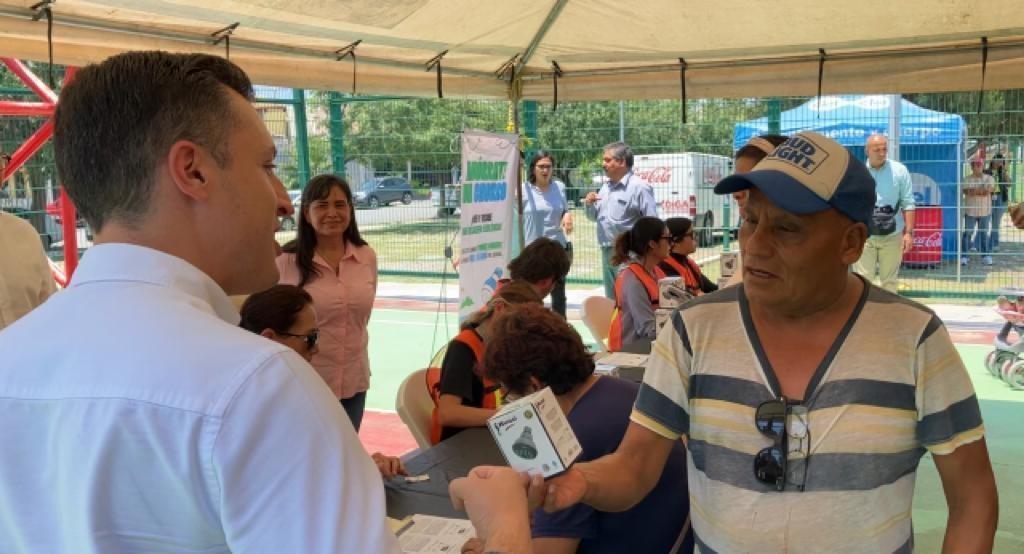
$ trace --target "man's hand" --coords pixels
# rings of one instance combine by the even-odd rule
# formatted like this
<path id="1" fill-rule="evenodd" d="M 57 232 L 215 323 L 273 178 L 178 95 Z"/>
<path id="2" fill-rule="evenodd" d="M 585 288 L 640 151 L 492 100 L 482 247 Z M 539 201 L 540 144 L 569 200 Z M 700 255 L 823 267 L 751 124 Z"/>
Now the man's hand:
<path id="1" fill-rule="evenodd" d="M 543 507 L 546 512 L 552 512 L 568 508 L 581 502 L 587 490 L 587 482 L 582 472 L 573 466 L 560 476 L 551 479 L 547 485 L 543 499 Z"/>
<path id="2" fill-rule="evenodd" d="M 574 227 L 573 218 L 571 213 L 566 212 L 562 218 L 561 224 L 564 231 L 566 235 L 571 235 Z"/>
<path id="3" fill-rule="evenodd" d="M 905 232 L 902 237 L 902 250 L 904 254 L 911 252 L 913 248 L 913 241 L 912 232 Z"/>
<path id="4" fill-rule="evenodd" d="M 585 196 L 584 201 L 587 205 L 592 205 L 598 201 L 602 199 L 597 193 L 592 191 Z"/>
<path id="5" fill-rule="evenodd" d="M 543 497 L 544 485 L 543 477 L 536 475 L 531 477 L 507 467 L 481 466 L 472 470 L 467 477 L 455 479 L 450 485 L 449 490 L 454 508 L 467 511 L 479 538 L 492 548 L 499 546 L 510 552 L 528 552 L 530 548 L 529 512 L 538 506 Z"/>
<path id="6" fill-rule="evenodd" d="M 371 457 L 376 465 L 383 478 L 388 479 L 395 477 L 397 475 L 409 475 L 400 458 L 386 456 L 378 452 L 372 454 Z"/>

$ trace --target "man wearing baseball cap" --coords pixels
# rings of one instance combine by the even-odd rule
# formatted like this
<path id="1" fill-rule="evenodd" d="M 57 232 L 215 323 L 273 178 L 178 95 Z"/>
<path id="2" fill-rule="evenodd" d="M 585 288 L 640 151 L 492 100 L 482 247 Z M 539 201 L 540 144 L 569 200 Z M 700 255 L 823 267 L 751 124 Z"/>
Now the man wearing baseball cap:
<path id="1" fill-rule="evenodd" d="M 926 451 L 931 453 L 940 474 L 950 513 L 943 547 L 954 552 L 991 552 L 997 517 L 996 490 L 979 409 L 969 377 L 941 321 L 928 309 L 875 286 L 849 270 L 863 249 L 875 200 L 874 182 L 867 169 L 836 142 L 809 131 L 791 137 L 748 173 L 727 177 L 714 188 L 719 195 L 749 189 L 740 235 L 744 282 L 694 300 L 678 311 L 656 340 L 626 436 L 616 452 L 589 463 L 578 464 L 553 481 L 544 501 L 548 509 L 559 509 L 581 501 L 605 511 L 622 510 L 643 498 L 659 477 L 673 442 L 687 439 L 692 523 L 700 552 L 909 552 L 913 550 L 911 510 L 917 464 Z"/>

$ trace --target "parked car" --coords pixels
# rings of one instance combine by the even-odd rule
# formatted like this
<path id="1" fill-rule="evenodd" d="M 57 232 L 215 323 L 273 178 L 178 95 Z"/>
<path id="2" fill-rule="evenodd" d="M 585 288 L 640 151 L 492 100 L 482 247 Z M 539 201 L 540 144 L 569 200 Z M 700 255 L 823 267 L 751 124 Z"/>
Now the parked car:
<path id="1" fill-rule="evenodd" d="M 414 198 L 411 186 L 407 180 L 401 177 L 377 177 L 366 181 L 357 187 L 354 192 L 354 201 L 357 206 L 365 206 L 371 208 L 377 208 L 382 205 L 388 205 L 399 201 L 405 204 L 410 204 Z"/>
<path id="2" fill-rule="evenodd" d="M 281 231 L 292 231 L 296 229 L 296 223 L 301 204 L 301 200 L 302 190 L 287 190 L 294 209 L 294 216 L 282 216 L 279 229 Z"/>

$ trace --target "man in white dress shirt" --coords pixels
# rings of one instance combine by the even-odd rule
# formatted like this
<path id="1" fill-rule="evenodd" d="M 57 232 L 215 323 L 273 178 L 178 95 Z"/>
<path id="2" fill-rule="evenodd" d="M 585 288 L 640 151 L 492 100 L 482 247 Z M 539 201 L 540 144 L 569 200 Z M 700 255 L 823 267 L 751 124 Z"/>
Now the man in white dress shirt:
<path id="1" fill-rule="evenodd" d="M 59 174 L 72 200 L 97 235 L 66 290 L 0 333 L 0 552 L 398 552 L 397 542 L 385 525 L 385 499 L 379 476 L 338 403 L 313 369 L 296 352 L 237 327 L 238 315 L 227 295 L 253 293 L 275 284 L 275 214 L 293 210 L 274 172 L 275 145 L 252 104 L 252 85 L 237 66 L 215 56 L 134 51 L 85 68 L 62 91 L 55 118 L 55 152 Z"/>

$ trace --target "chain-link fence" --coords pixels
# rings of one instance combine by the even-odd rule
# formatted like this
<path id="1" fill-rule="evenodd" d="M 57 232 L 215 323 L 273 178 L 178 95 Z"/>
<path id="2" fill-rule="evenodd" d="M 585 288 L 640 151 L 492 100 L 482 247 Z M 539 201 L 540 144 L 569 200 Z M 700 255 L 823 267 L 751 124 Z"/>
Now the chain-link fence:
<path id="1" fill-rule="evenodd" d="M 815 129 L 844 143 L 858 159 L 864 160 L 864 141 L 870 132 L 901 128 L 891 139 L 890 158 L 899 158 L 911 172 L 918 209 L 915 248 L 901 271 L 901 291 L 907 294 L 957 297 L 990 296 L 1003 287 L 1024 285 L 1017 272 L 1024 255 L 1024 233 L 1011 227 L 1004 205 L 1024 198 L 1019 161 L 1024 153 L 1024 90 L 987 91 L 979 113 L 977 93 L 907 94 L 900 103 L 892 96 L 691 100 L 684 123 L 679 101 L 580 102 L 551 105 L 523 102 L 519 108 L 520 129 L 527 154 L 541 147 L 555 154 L 555 177 L 565 183 L 575 223 L 572 239 L 575 253 L 570 283 L 600 283 L 600 257 L 594 224 L 586 219 L 579 199 L 602 184 L 601 157 L 603 145 L 623 139 L 636 153 L 636 171 L 653 184 L 663 215 L 686 215 L 697 223 L 701 247 L 694 257 L 703 262 L 709 278 L 717 278 L 719 252 L 737 249 L 736 228 L 739 214 L 733 201 L 712 194 L 713 183 L 732 170 L 731 155 L 749 135 Z M 279 174 L 287 186 L 297 192 L 314 175 L 327 172 L 346 174 L 357 196 L 359 229 L 376 250 L 383 275 L 456 276 L 446 252 L 458 242 L 459 134 L 467 128 L 506 132 L 514 118 L 507 101 L 349 97 L 338 93 L 257 87 L 257 107 L 277 143 Z M 0 194 L 0 207 L 29 218 L 50 246 L 59 246 L 61 239 L 53 212 L 58 189 L 49 144 Z M 996 170 L 996 193 L 979 212 L 976 201 L 960 194 L 970 172 L 969 160 L 983 155 L 987 171 L 996 153 L 1003 158 L 1003 171 Z M 0 144 L 8 153 L 40 124 L 37 118 L 4 118 L 0 127 Z M 8 85 L 0 90 L 0 98 L 31 98 L 26 92 Z M 283 243 L 294 235 L 287 220 L 278 236 Z M 964 237 L 965 216 L 979 231 Z"/>

